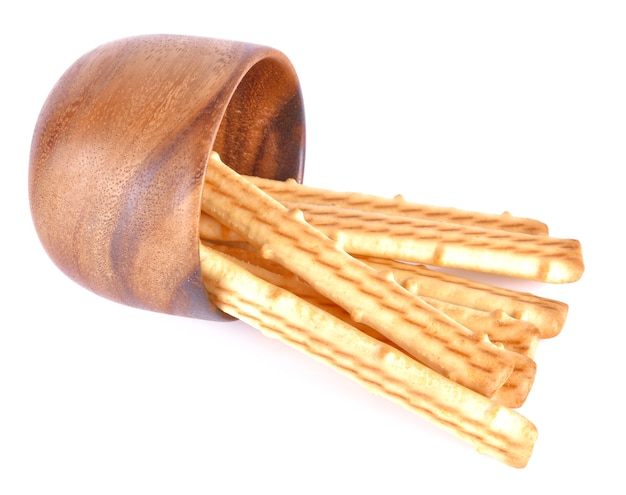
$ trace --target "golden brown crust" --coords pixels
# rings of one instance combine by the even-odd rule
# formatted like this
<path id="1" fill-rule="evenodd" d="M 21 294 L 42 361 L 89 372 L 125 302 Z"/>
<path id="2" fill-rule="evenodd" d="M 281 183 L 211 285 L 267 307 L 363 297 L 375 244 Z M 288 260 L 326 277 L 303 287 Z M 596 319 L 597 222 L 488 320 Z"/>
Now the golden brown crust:
<path id="1" fill-rule="evenodd" d="M 559 334 L 564 324 L 568 311 L 568 305 L 562 302 L 526 293 L 498 287 L 435 270 L 419 265 L 410 264 L 389 260 L 364 258 L 367 263 L 380 270 L 386 269 L 392 272 L 397 282 L 414 293 L 423 297 L 432 297 L 439 300 L 486 311 L 502 311 L 514 318 L 530 322 L 539 329 L 541 338 L 550 338 Z"/>

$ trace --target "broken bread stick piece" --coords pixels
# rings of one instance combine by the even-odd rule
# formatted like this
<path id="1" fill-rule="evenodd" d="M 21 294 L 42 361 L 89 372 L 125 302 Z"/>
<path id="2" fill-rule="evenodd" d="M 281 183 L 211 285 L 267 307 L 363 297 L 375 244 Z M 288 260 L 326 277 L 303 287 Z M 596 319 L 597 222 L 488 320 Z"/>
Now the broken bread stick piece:
<path id="1" fill-rule="evenodd" d="M 568 305 L 560 301 L 550 299 L 531 294 L 498 287 L 431 269 L 424 266 L 383 259 L 361 258 L 369 265 L 379 270 L 390 270 L 398 283 L 413 293 L 422 297 L 429 297 L 463 306 L 486 311 L 503 311 L 511 317 L 533 323 L 538 328 L 541 338 L 550 338 L 559 334 L 565 322 L 568 311 Z"/>
<path id="2" fill-rule="evenodd" d="M 285 207 L 221 162 L 217 153 L 213 152 L 206 170 L 202 209 L 217 219 L 227 227 L 236 231 L 260 251 L 262 256 L 277 262 L 304 280 L 319 292 L 347 310 L 353 319 L 369 325 L 387 337 L 415 358 L 445 376 L 488 397 L 497 391 L 513 372 L 515 364 L 507 353 L 484 338 L 478 338 L 475 334 L 425 303 L 394 282 L 387 272 L 380 272 L 349 255 L 335 243 L 307 223 L 299 211 L 289 211 Z"/>
<path id="3" fill-rule="evenodd" d="M 367 325 L 359 322 L 355 322 L 345 310 L 320 294 L 310 286 L 291 273 L 279 269 L 279 273 L 267 268 L 267 263 L 261 258 L 248 251 L 221 246 L 212 246 L 212 248 L 244 268 L 255 276 L 286 290 L 347 323 L 370 336 L 397 348 L 402 350 L 386 337 Z M 513 371 L 507 380 L 491 398 L 496 402 L 507 407 L 514 408 L 521 407 L 525 401 L 533 384 L 536 371 L 536 363 L 530 358 L 507 349 L 515 364 Z M 485 324 L 476 335 L 484 335 Z M 488 323 L 494 323 L 493 318 L 489 318 Z M 463 310 L 459 309 L 457 313 Z"/>
<path id="4" fill-rule="evenodd" d="M 522 468 L 527 465 L 537 438 L 537 428 L 524 416 L 460 385 L 444 377 L 399 351 L 369 336 L 285 290 L 263 281 L 220 254 L 200 245 L 201 266 L 206 289 L 210 297 L 222 311 L 251 325 L 270 337 L 276 338 L 327 364 L 360 383 L 372 391 L 387 397 L 471 444 L 479 451 L 515 468 Z"/>
<path id="5" fill-rule="evenodd" d="M 278 181 L 251 176 L 246 176 L 247 179 L 281 202 L 303 203 L 388 214 L 392 216 L 408 217 L 450 223 L 454 223 L 479 227 L 489 229 L 494 229 L 540 235 L 549 233 L 547 225 L 537 220 L 526 218 L 516 217 L 506 212 L 500 215 L 482 213 L 452 208 L 426 205 L 405 201 L 403 197 L 399 195 L 392 199 L 388 199 L 377 196 L 351 192 L 338 192 L 302 185 L 294 180 Z"/>

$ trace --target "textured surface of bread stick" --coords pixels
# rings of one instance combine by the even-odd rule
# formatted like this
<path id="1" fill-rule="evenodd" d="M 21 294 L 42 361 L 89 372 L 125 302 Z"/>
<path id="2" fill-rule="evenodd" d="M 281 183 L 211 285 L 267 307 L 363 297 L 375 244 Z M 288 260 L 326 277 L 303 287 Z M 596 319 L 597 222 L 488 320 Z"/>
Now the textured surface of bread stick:
<path id="1" fill-rule="evenodd" d="M 440 300 L 485 311 L 502 311 L 514 318 L 531 322 L 539 329 L 541 338 L 548 338 L 556 336 L 561 331 L 566 319 L 568 311 L 568 305 L 563 302 L 541 297 L 530 293 L 516 291 L 474 281 L 461 277 L 434 270 L 420 265 L 415 265 L 388 260 L 366 258 L 367 263 L 380 270 L 385 269 L 391 270 L 398 282 L 409 290 L 423 297 L 431 297 Z"/>
<path id="2" fill-rule="evenodd" d="M 511 317 L 500 310 L 484 311 L 443 301 L 428 297 L 422 297 L 427 303 L 445 313 L 457 321 L 478 334 L 487 334 L 492 342 L 501 344 L 509 350 L 534 358 L 540 336 L 539 329 L 532 323 Z"/>
<path id="3" fill-rule="evenodd" d="M 559 239 L 541 235 L 533 235 L 430 220 L 410 218 L 377 213 L 306 204 L 293 204 L 286 202 L 286 208 L 301 208 L 306 220 L 329 237 L 340 240 L 345 250 L 354 255 L 369 256 L 423 263 L 442 267 L 463 269 L 553 283 L 566 283 L 578 280 L 584 271 L 580 242 L 574 239 Z"/>
<path id="4" fill-rule="evenodd" d="M 499 214 L 489 214 L 446 207 L 425 205 L 406 201 L 399 195 L 392 199 L 388 199 L 377 196 L 351 192 L 338 192 L 307 186 L 292 180 L 282 181 L 277 181 L 248 176 L 249 180 L 280 201 L 284 202 L 307 203 L 388 214 L 394 216 L 402 216 L 469 225 L 491 229 L 496 229 L 540 235 L 549 233 L 547 225 L 537 220 L 512 216 L 508 213 Z"/>
<path id="5" fill-rule="evenodd" d="M 516 468 L 523 468 L 530 458 L 537 436 L 537 429 L 529 420 L 517 412 L 502 406 L 444 377 L 399 351 L 365 334 L 289 292 L 264 281 L 219 254 L 204 247 L 200 247 L 202 270 L 208 294 L 223 311 L 261 330 L 268 336 L 279 339 L 335 368 L 375 392 L 385 396 L 470 443 L 479 451 Z"/>
<path id="6" fill-rule="evenodd" d="M 289 210 L 221 162 L 214 152 L 207 168 L 202 208 L 229 228 L 235 230 L 261 251 L 262 256 L 278 262 L 309 283 L 318 291 L 348 311 L 353 319 L 371 326 L 423 363 L 446 376 L 488 397 L 501 387 L 513 371 L 515 363 L 504 351 L 485 339 L 478 338 L 475 334 L 425 303 L 395 283 L 386 272 L 380 272 L 349 255 L 335 243 L 305 222 L 301 212 Z"/>

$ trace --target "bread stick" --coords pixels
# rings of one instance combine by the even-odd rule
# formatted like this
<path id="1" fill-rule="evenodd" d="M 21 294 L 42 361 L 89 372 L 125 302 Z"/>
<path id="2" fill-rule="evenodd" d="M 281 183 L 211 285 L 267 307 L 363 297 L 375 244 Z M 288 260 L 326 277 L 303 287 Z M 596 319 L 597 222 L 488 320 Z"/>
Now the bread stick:
<path id="1" fill-rule="evenodd" d="M 507 349 L 524 355 L 530 358 L 534 358 L 540 338 L 540 331 L 533 323 L 511 317 L 501 310 L 487 311 L 480 310 L 443 301 L 430 297 L 422 297 L 427 303 L 441 311 L 476 333 L 480 335 L 487 334 L 492 342 L 503 345 Z"/>
<path id="2" fill-rule="evenodd" d="M 229 228 L 235 230 L 259 250 L 264 257 L 276 261 L 309 283 L 318 291 L 348 311 L 353 319 L 369 325 L 387 337 L 418 360 L 447 377 L 488 397 L 497 391 L 513 371 L 515 364 L 507 354 L 486 339 L 477 338 L 474 333 L 420 300 L 391 280 L 386 272 L 382 273 L 349 255 L 328 238 L 308 224 L 299 211 L 291 211 L 222 163 L 216 153 L 212 153 L 205 177 L 206 200 L 203 199 L 202 208 Z"/>
<path id="3" fill-rule="evenodd" d="M 423 297 L 429 297 L 484 311 L 503 311 L 511 317 L 533 323 L 539 331 L 541 338 L 550 338 L 559 334 L 565 322 L 568 311 L 568 305 L 562 302 L 538 296 L 525 292 L 516 291 L 474 281 L 428 268 L 423 266 L 404 263 L 391 260 L 365 258 L 366 263 L 379 270 L 390 270 L 398 283 L 412 292 Z"/>
<path id="4" fill-rule="evenodd" d="M 552 283 L 566 283 L 578 280 L 584 271 L 580 242 L 574 239 L 557 239 L 542 235 L 533 235 L 427 220 L 393 216 L 377 213 L 306 204 L 299 204 L 307 222 L 331 238 L 339 241 L 348 253 L 359 256 L 367 256 L 416 262 L 443 267 L 462 269 Z M 294 204 L 286 202 L 286 208 L 296 208 Z"/>
<path id="5" fill-rule="evenodd" d="M 246 270 L 206 247 L 200 246 L 201 265 L 207 291 L 214 302 L 222 311 L 257 328 L 270 337 L 277 338 L 333 367 L 375 392 L 387 397 L 471 444 L 479 451 L 518 469 L 526 466 L 537 438 L 537 428 L 524 416 L 460 385 L 446 378 L 394 348 L 372 338 L 340 320 L 286 291 L 255 277 Z"/>
<path id="6" fill-rule="evenodd" d="M 462 210 L 455 208 L 425 205 L 406 201 L 402 196 L 398 195 L 392 199 L 388 199 L 372 195 L 350 192 L 337 192 L 303 185 L 293 180 L 282 182 L 247 175 L 247 179 L 281 202 L 289 202 L 303 204 L 310 204 L 388 214 L 392 216 L 400 216 L 441 222 L 454 223 L 479 227 L 489 229 L 495 229 L 539 235 L 548 233 L 547 225 L 537 220 L 512 216 L 508 212 L 498 215 Z M 306 209 L 299 205 L 299 209 Z"/>

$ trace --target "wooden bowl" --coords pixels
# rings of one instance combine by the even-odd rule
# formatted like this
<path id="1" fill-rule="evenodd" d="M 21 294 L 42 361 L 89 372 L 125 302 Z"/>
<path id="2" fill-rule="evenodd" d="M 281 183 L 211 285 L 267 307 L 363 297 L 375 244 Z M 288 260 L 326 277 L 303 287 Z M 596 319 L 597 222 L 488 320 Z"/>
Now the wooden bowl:
<path id="1" fill-rule="evenodd" d="M 154 35 L 117 40 L 99 47 L 77 60 L 60 79 L 46 100 L 35 128 L 30 157 L 29 190 L 32 218 L 42 244 L 53 261 L 72 279 L 101 296 L 131 306 L 170 314 L 209 319 L 224 318 L 207 297 L 201 279 L 198 250 L 198 226 L 204 173 L 210 151 L 214 150 L 239 173 L 278 179 L 303 179 L 305 140 L 304 108 L 298 78 L 286 55 L 271 48 L 245 43 L 188 36 Z"/>

